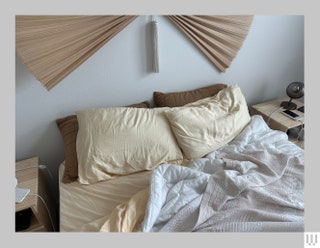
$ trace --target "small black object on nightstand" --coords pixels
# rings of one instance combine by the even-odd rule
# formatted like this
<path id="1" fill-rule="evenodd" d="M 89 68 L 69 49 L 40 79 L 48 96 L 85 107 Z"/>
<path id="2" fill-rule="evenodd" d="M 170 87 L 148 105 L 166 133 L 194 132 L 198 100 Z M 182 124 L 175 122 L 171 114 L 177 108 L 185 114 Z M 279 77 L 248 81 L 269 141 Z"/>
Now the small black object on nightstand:
<path id="1" fill-rule="evenodd" d="M 304 106 L 300 106 L 302 107 L 297 108 L 297 110 L 304 113 Z"/>
<path id="2" fill-rule="evenodd" d="M 19 231 L 26 229 L 30 226 L 30 221 L 32 212 L 30 208 L 26 208 L 28 209 L 22 210 L 20 211 L 15 213 L 15 230 L 16 232 Z"/>

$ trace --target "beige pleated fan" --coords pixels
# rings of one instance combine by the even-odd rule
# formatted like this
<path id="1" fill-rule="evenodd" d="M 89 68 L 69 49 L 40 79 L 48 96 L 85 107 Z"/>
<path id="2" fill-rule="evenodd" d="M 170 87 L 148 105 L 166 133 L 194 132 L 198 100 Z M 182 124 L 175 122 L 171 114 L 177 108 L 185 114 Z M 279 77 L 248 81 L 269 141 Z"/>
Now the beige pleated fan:
<path id="1" fill-rule="evenodd" d="M 123 15 L 99 16 L 75 15 L 77 16 L 53 16 L 47 15 L 45 16 L 16 16 L 16 51 L 26 66 L 39 81 L 49 90 L 62 80 L 113 37 L 136 18 L 136 16 Z"/>
<path id="2" fill-rule="evenodd" d="M 134 20 L 138 16 L 122 15 L 103 15 L 99 16 L 83 15 L 68 16 L 62 15 L 35 15 L 18 15 L 16 18 L 16 51 L 26 66 L 35 77 L 49 90 L 51 89 L 80 65 L 113 37 Z M 252 16 L 175 16 L 167 16 L 194 42 L 216 67 L 223 71 L 227 69 L 237 54 L 247 34 L 253 18 Z M 155 71 L 159 71 L 158 65 L 156 60 Z M 158 46 L 155 51 L 158 52 Z"/>
<path id="3" fill-rule="evenodd" d="M 197 16 L 175 15 L 173 16 L 168 16 L 200 49 L 219 70 L 223 72 L 231 65 L 231 63 L 236 56 L 243 43 L 243 42 L 246 37 L 253 19 L 253 16 L 249 15 L 245 15 L 211 16 Z"/>

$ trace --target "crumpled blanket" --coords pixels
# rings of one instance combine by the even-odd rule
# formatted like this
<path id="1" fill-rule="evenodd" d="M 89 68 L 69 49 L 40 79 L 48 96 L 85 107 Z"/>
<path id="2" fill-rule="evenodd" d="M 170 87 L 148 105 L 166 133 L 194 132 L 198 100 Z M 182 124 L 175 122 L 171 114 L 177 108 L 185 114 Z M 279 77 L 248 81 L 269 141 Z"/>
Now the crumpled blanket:
<path id="1" fill-rule="evenodd" d="M 121 211 L 115 210 L 106 223 L 102 226 L 101 231 L 110 231 L 110 219 L 115 223 L 126 223 L 117 227 L 114 231 L 170 232 L 291 232 L 296 231 L 303 232 L 304 228 L 304 153 L 302 149 L 289 142 L 285 133 L 269 129 L 266 124 L 260 116 L 253 116 L 250 123 L 239 136 L 227 145 L 203 158 L 194 159 L 187 167 L 167 164 L 159 165 L 152 173 L 149 189 L 144 191 L 127 203 L 121 205 Z M 139 207 L 139 211 L 134 211 L 135 207 Z"/>
<path id="2" fill-rule="evenodd" d="M 168 197 L 170 200 L 153 199 L 151 190 L 145 218 L 142 227 L 142 231 L 184 232 L 188 231 L 225 232 L 236 232 L 297 231 L 302 232 L 304 228 L 303 182 L 301 173 L 303 166 L 302 160 L 296 157 L 284 154 L 274 155 L 263 150 L 250 155 L 234 155 L 232 159 L 228 158 L 222 158 L 225 163 L 224 169 L 210 175 L 207 181 L 200 181 L 199 188 L 193 184 L 192 189 L 185 189 L 183 193 L 198 189 L 200 193 L 195 197 L 186 202 L 185 196 L 176 193 L 174 204 L 171 200 L 172 188 L 163 193 L 162 198 Z M 173 165 L 165 165 L 158 167 L 165 167 L 165 172 L 160 180 L 165 181 L 171 170 L 177 170 Z M 162 206 L 158 212 L 158 208 L 153 201 Z M 188 188 L 190 184 L 179 186 Z M 181 185 L 185 179 L 178 182 Z M 273 161 L 278 161 L 275 165 Z M 201 191 L 204 186 L 205 190 Z"/>

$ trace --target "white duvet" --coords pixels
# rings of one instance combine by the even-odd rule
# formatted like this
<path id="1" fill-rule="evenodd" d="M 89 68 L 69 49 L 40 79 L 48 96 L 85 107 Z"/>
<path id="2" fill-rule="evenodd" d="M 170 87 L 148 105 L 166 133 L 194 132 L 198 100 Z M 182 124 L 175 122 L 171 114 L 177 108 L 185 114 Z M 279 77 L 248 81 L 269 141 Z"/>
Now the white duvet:
<path id="1" fill-rule="evenodd" d="M 289 142 L 286 134 L 279 131 L 271 130 L 260 116 L 253 116 L 251 121 L 245 128 L 240 135 L 231 142 L 223 147 L 203 158 L 195 159 L 187 167 L 167 164 L 159 165 L 152 173 L 149 196 L 147 203 L 144 219 L 141 225 L 141 231 L 146 232 L 184 232 L 196 231 L 227 232 L 288 231 L 304 231 L 304 151 L 293 143 Z"/>

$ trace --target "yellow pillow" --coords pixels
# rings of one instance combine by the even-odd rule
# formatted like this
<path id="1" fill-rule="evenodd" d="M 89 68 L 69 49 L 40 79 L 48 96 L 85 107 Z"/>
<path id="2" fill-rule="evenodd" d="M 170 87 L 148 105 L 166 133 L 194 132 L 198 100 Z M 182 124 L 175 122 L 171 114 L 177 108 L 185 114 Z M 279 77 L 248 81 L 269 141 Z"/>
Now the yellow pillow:
<path id="1" fill-rule="evenodd" d="M 162 163 L 174 163 L 178 164 L 182 163 L 183 155 L 172 132 L 168 121 L 163 113 L 166 108 L 153 109 L 131 108 L 120 107 L 118 108 L 105 108 L 76 111 L 79 125 L 79 129 L 76 144 L 79 171 L 79 175 L 78 181 L 83 184 L 90 184 L 99 181 L 109 179 L 117 175 L 125 175 L 145 170 L 150 170 Z"/>
<path id="2" fill-rule="evenodd" d="M 226 144 L 236 137 L 249 122 L 250 121 L 250 117 L 246 101 L 240 89 L 236 84 L 225 89 L 223 89 L 215 96 L 199 100 L 196 102 L 185 105 L 184 107 L 168 109 L 165 113 L 169 121 L 173 131 L 177 139 L 179 145 L 187 159 L 190 159 L 202 157 Z"/>

